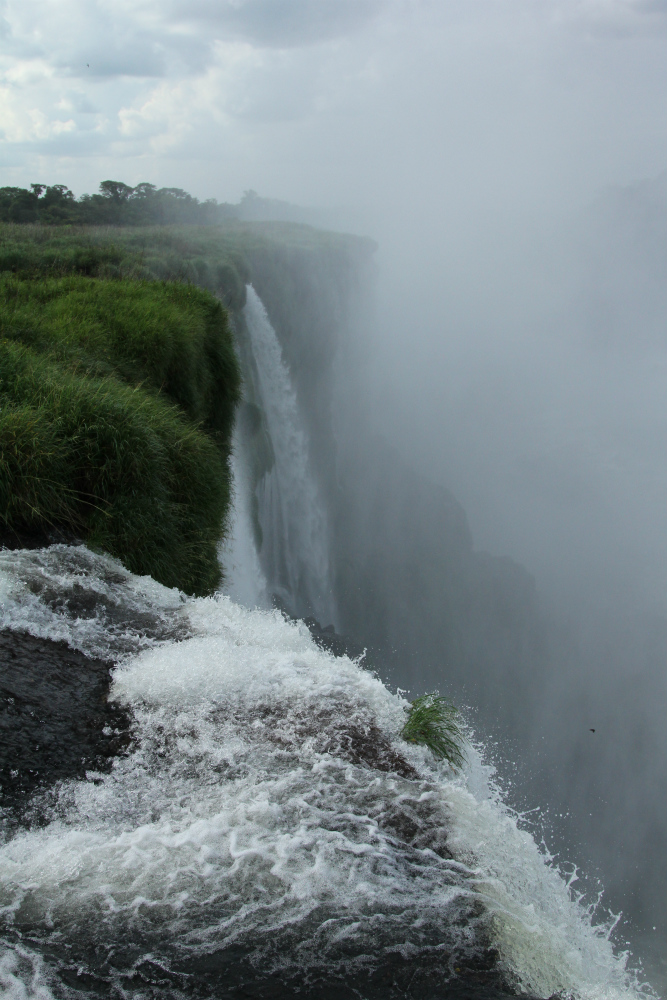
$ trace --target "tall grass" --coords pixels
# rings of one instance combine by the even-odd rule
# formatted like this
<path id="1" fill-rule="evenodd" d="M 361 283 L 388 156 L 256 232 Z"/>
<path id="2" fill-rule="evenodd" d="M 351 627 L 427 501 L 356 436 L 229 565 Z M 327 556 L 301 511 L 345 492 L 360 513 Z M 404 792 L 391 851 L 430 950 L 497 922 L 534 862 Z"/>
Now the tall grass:
<path id="1" fill-rule="evenodd" d="M 29 280 L 0 275 L 0 335 L 31 347 L 83 373 L 101 376 L 112 374 L 133 385 L 140 385 L 164 394 L 181 407 L 190 419 L 200 423 L 222 441 L 229 439 L 240 388 L 240 373 L 225 310 L 209 293 L 190 285 L 125 280 L 111 281 L 73 276 L 59 279 Z"/>
<path id="2" fill-rule="evenodd" d="M 228 308 L 236 312 L 245 304 L 245 286 L 250 277 L 243 246 L 247 239 L 241 226 L 206 228 L 192 226 L 123 228 L 69 226 L 55 228 L 51 226 L 0 224 L 0 271 L 24 278 L 78 276 L 102 278 L 177 282 L 201 287 L 211 292 Z"/>
<path id="3" fill-rule="evenodd" d="M 220 579 L 216 544 L 223 533 L 230 502 L 228 458 L 235 406 L 240 392 L 239 370 L 224 310 L 211 295 L 192 286 L 73 277 L 40 281 L 5 276 L 0 282 L 0 524 L 8 530 L 38 531 L 54 525 L 75 531 L 90 544 L 119 557 L 133 572 L 148 573 L 164 584 L 198 594 L 210 592 Z"/>

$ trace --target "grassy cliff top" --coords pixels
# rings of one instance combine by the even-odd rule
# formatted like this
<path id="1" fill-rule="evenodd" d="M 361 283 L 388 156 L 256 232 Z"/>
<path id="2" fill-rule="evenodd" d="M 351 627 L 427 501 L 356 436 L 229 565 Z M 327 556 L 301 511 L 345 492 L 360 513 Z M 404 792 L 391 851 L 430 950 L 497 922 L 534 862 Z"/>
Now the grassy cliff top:
<path id="1" fill-rule="evenodd" d="M 235 407 L 240 395 L 240 372 L 225 309 L 209 292 L 186 284 L 85 277 L 79 274 L 57 277 L 43 276 L 0 275 L 0 532 L 5 536 L 43 535 L 55 527 L 121 559 L 130 570 L 197 594 L 210 593 L 220 580 L 216 546 L 224 531 L 230 504 L 229 455 Z M 27 241 L 24 258 L 49 260 Z M 72 239 L 65 245 L 72 254 L 81 249 Z"/>
<path id="2" fill-rule="evenodd" d="M 370 257 L 375 247 L 371 241 L 293 223 L 231 221 L 215 226 L 85 226 L 0 223 L 0 536 L 44 535 L 52 527 L 63 529 L 120 558 L 133 572 L 150 574 L 161 582 L 198 594 L 212 591 L 220 577 L 216 551 L 230 508 L 229 456 L 235 408 L 240 396 L 240 372 L 227 312 L 240 317 L 247 282 L 258 280 L 279 317 L 293 303 L 295 283 L 324 266 L 329 273 L 354 266 L 354 260 Z M 316 341 L 309 324 L 306 341 Z"/>
<path id="3" fill-rule="evenodd" d="M 22 276 L 79 274 L 94 277 L 181 281 L 197 284 L 219 295 L 232 310 L 243 306 L 244 287 L 250 277 L 249 258 L 259 251 L 289 250 L 368 257 L 376 250 L 376 244 L 368 238 L 319 230 L 303 224 L 280 222 L 243 222 L 232 220 L 221 226 L 146 226 L 140 227 L 54 226 L 0 223 L 0 272 L 10 272 Z"/>

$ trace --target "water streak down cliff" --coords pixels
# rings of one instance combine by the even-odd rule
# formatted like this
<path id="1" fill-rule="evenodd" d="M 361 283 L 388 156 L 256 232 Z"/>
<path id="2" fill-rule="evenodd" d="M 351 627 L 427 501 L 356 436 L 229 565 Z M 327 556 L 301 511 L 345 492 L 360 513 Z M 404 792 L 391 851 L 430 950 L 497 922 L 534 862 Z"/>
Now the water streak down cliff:
<path id="1" fill-rule="evenodd" d="M 297 400 L 278 340 L 262 303 L 254 289 L 249 285 L 244 313 L 256 368 L 258 400 L 269 427 L 274 456 L 273 464 L 256 483 L 257 515 L 263 541 L 261 555 L 264 571 L 273 593 L 292 613 L 301 618 L 313 615 L 328 623 L 334 621 L 335 612 L 331 589 L 329 558 L 330 540 L 326 514 L 316 481 L 311 471 L 308 442 Z"/>

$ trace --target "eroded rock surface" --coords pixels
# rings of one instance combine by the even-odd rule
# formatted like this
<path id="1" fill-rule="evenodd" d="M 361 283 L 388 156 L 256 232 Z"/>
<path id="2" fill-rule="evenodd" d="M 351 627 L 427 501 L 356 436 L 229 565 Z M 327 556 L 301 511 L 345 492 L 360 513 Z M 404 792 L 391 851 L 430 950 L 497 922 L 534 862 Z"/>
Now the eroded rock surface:
<path id="1" fill-rule="evenodd" d="M 108 699 L 111 663 L 91 658 L 71 648 L 65 643 L 4 629 L 0 631 L 0 782 L 2 789 L 1 807 L 20 808 L 34 791 L 64 779 L 83 777 L 87 770 L 106 770 L 111 759 L 130 743 L 128 713 Z"/>

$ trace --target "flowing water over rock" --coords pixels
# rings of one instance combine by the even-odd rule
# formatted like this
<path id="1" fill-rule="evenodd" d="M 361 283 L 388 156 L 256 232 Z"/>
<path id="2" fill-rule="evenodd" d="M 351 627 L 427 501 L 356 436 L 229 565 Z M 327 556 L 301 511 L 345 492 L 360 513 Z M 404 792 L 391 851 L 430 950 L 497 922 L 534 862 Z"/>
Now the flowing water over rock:
<path id="1" fill-rule="evenodd" d="M 287 366 L 261 300 L 250 286 L 245 311 L 257 392 L 273 458 L 255 482 L 240 432 L 234 442 L 235 517 L 222 553 L 226 594 L 198 600 L 129 573 L 116 561 L 75 544 L 0 552 L 0 987 L 14 1000 L 91 996 L 122 998 L 387 998 L 495 1000 L 510 996 L 611 1000 L 648 995 L 611 946 L 610 926 L 585 907 L 504 804 L 477 749 L 470 745 L 462 774 L 400 739 L 407 703 L 349 654 L 355 647 L 326 627 L 337 619 L 332 593 L 327 516 L 310 463 L 308 441 Z M 307 621 L 294 623 L 268 607 L 273 598 Z"/>
<path id="2" fill-rule="evenodd" d="M 424 749 L 400 741 L 406 703 L 361 664 L 320 650 L 303 624 L 288 622 L 276 611 L 247 610 L 227 598 L 189 599 L 80 546 L 56 545 L 44 550 L 0 552 L 0 623 L 7 634 L 66 644 L 81 657 L 113 661 L 110 702 L 129 719 L 130 737 L 105 769 L 94 763 L 70 778 L 47 773 L 32 791 L 31 809 L 17 817 L 8 803 L 0 848 L 0 982 L 12 1000 L 82 995 L 122 997 L 482 997 L 563 995 L 604 1000 L 640 995 L 608 940 L 605 926 L 592 927 L 591 914 L 570 897 L 568 887 L 501 803 L 474 748 L 462 775 L 434 761 Z"/>

